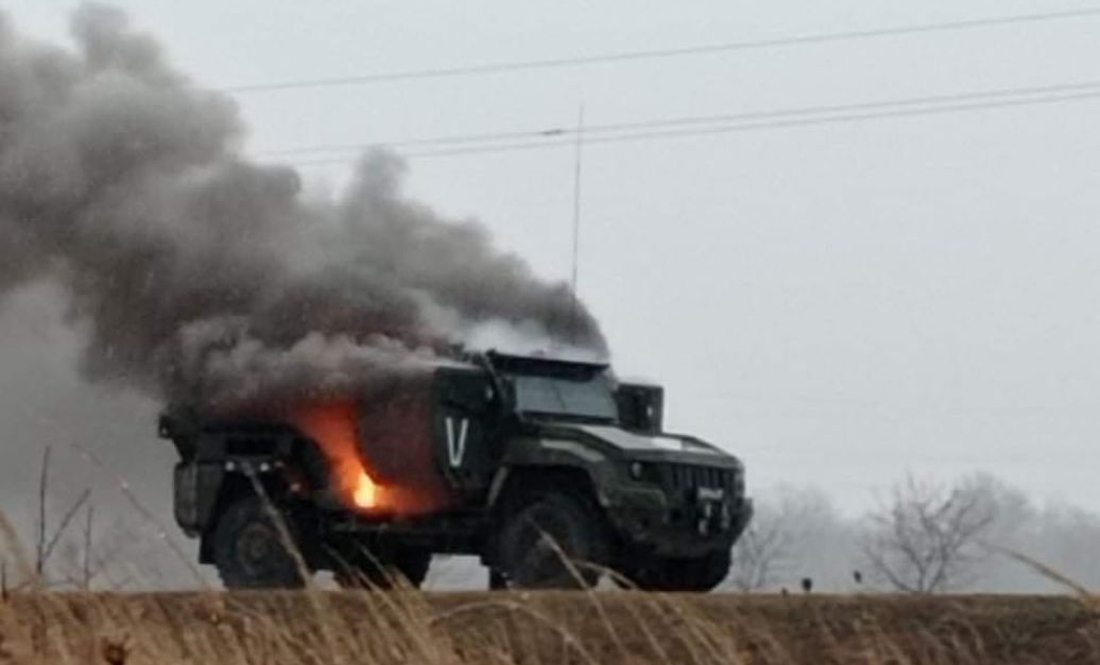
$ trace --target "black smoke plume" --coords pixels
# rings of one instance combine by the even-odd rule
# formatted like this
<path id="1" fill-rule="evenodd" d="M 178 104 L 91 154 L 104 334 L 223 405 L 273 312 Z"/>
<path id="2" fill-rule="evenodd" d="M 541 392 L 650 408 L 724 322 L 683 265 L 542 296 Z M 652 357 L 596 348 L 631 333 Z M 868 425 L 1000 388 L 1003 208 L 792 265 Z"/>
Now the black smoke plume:
<path id="1" fill-rule="evenodd" d="M 306 196 L 292 168 L 255 163 L 241 154 L 244 129 L 235 104 L 225 95 L 198 87 L 172 68 L 154 38 L 134 31 L 122 11 L 91 4 L 77 10 L 72 21 L 75 52 L 24 39 L 0 16 L 0 296 L 31 281 L 54 280 L 68 293 L 68 319 L 86 338 L 81 370 L 88 379 L 133 387 L 164 400 L 217 401 L 261 397 L 272 390 L 307 390 L 346 385 L 367 373 L 430 362 L 449 344 L 490 346 L 500 339 L 547 345 L 567 344 L 605 356 L 606 344 L 591 313 L 575 303 L 567 285 L 539 280 L 521 259 L 495 249 L 485 229 L 475 222 L 448 220 L 401 194 L 402 160 L 379 151 L 364 156 L 352 185 L 339 197 Z"/>

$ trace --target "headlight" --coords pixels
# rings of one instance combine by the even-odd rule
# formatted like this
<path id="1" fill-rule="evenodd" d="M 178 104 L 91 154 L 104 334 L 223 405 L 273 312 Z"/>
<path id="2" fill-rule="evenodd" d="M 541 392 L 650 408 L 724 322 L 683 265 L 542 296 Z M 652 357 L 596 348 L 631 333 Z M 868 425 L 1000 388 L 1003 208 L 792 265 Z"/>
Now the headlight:
<path id="1" fill-rule="evenodd" d="M 644 465 L 639 461 L 635 461 L 630 464 L 630 474 L 633 479 L 638 480 L 642 480 L 645 470 Z"/>

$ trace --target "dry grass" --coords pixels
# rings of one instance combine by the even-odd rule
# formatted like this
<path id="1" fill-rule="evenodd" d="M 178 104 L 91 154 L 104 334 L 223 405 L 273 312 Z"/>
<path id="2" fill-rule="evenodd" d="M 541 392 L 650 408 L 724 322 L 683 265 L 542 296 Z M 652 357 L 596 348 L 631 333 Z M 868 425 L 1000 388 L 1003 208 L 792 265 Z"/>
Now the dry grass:
<path id="1" fill-rule="evenodd" d="M 408 590 L 383 593 L 368 592 L 174 593 L 145 594 L 13 593 L 0 604 L 0 663 L 232 664 L 265 665 L 280 663 L 345 664 L 574 663 L 578 664 L 721 663 L 846 663 L 878 664 L 1100 663 L 1100 616 L 1086 603 L 1068 598 L 972 596 L 925 598 L 877 596 L 858 597 L 674 596 L 630 592 L 570 593 L 427 594 Z"/>
<path id="2" fill-rule="evenodd" d="M 277 592 L 102 593 L 49 591 L 38 572 L 43 566 L 22 545 L 14 528 L 0 511 L 0 550 L 7 550 L 0 582 L 0 664 L 223 665 L 309 664 L 314 665 L 519 665 L 566 664 L 589 665 L 712 665 L 732 663 L 759 665 L 820 664 L 905 665 L 1069 664 L 1100 663 L 1100 603 L 1076 586 L 1077 597 L 975 596 L 850 596 L 674 595 L 624 591 L 577 592 L 425 593 L 406 588 L 385 592 L 336 592 L 317 590 Z M 1051 579 L 1068 582 L 1039 563 L 1015 555 Z M 16 592 L 10 592 L 9 579 L 24 580 Z"/>

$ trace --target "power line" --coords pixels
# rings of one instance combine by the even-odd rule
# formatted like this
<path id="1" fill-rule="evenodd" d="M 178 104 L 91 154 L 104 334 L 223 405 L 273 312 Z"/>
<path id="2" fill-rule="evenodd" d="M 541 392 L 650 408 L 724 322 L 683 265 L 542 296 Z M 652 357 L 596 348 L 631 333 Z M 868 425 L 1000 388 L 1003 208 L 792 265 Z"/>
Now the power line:
<path id="1" fill-rule="evenodd" d="M 392 148 L 396 148 L 468 143 L 510 139 L 550 138 L 571 135 L 574 129 L 554 127 L 542 130 L 535 130 L 458 135 L 389 141 L 329 144 L 263 151 L 261 155 L 298 155 L 331 152 L 359 151 L 383 145 Z"/>
<path id="2" fill-rule="evenodd" d="M 617 52 L 585 56 L 527 60 L 335 77 L 304 79 L 242 85 L 223 88 L 225 92 L 241 94 L 373 84 L 391 82 L 507 73 L 526 70 L 543 70 L 645 60 L 652 60 L 789 46 L 796 46 L 947 31 L 958 31 L 1039 22 L 1093 17 L 1100 15 L 1100 7 L 1068 10 L 871 29 L 801 35 L 788 37 L 661 49 Z"/>
<path id="3" fill-rule="evenodd" d="M 666 138 L 673 138 L 832 124 L 852 123 L 878 119 L 923 116 L 981 110 L 1082 101 L 1100 98 L 1100 86 L 1081 91 L 989 101 L 969 101 L 914 108 L 888 108 L 880 110 L 850 111 L 850 107 L 833 107 L 848 110 L 841 113 L 823 114 L 807 117 L 795 117 L 794 111 L 780 111 L 770 115 L 758 114 L 756 121 L 726 122 L 708 126 L 633 132 L 610 136 L 585 137 L 585 145 L 630 142 Z M 438 157 L 471 154 L 497 153 L 569 147 L 575 144 L 566 138 L 561 140 L 552 140 L 504 143 L 490 143 L 457 148 L 403 153 L 407 158 Z M 352 156 L 291 162 L 298 166 L 304 167 L 346 163 L 353 160 Z M 655 121 L 649 126 L 658 127 L 658 123 L 675 123 L 685 119 L 674 119 L 665 121 Z"/>
<path id="4" fill-rule="evenodd" d="M 922 96 L 867 102 L 812 106 L 763 111 L 684 117 L 632 122 L 586 125 L 584 131 L 586 135 L 617 133 L 632 130 L 770 119 L 781 117 L 832 114 L 888 108 L 899 108 L 1003 98 L 1028 98 L 1059 93 L 1068 93 L 1100 89 L 1100 79 L 1074 83 L 1029 87 L 1008 88 L 973 92 Z M 538 130 L 469 134 L 365 143 L 329 144 L 265 151 L 260 155 L 271 156 L 281 155 L 288 156 L 336 152 L 357 152 L 374 147 L 384 146 L 392 148 L 427 147 L 498 142 L 522 139 L 566 139 L 576 133 L 575 129 L 563 127 L 551 127 Z"/>
<path id="5" fill-rule="evenodd" d="M 756 122 L 707 128 L 646 132 L 610 137 L 599 137 L 586 140 L 586 144 L 600 144 L 629 142 L 652 139 L 683 137 L 736 132 L 855 122 L 876 119 L 943 114 L 965 111 L 1045 104 L 1100 98 L 1100 90 L 1069 95 L 1041 97 L 995 102 L 982 102 L 939 106 L 920 109 L 858 113 L 821 117 Z M 476 147 L 471 148 L 407 153 L 406 156 L 415 158 L 467 154 L 482 152 L 498 152 L 568 146 L 568 142 L 546 142 L 504 146 L 487 146 L 483 149 Z"/>

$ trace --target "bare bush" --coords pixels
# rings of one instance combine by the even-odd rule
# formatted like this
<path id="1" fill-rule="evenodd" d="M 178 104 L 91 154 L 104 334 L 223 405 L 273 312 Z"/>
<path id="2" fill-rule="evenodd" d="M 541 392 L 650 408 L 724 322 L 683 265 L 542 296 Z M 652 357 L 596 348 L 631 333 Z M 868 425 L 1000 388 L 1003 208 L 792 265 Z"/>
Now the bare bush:
<path id="1" fill-rule="evenodd" d="M 878 579 L 898 591 L 923 594 L 961 588 L 975 582 L 977 566 L 989 556 L 981 542 L 994 527 L 997 514 L 997 501 L 991 486 L 980 477 L 968 478 L 949 487 L 917 480 L 910 476 L 893 488 L 888 504 L 870 515 L 871 527 L 863 551 L 872 572 Z"/>

